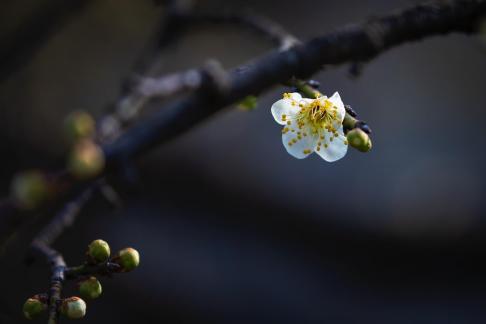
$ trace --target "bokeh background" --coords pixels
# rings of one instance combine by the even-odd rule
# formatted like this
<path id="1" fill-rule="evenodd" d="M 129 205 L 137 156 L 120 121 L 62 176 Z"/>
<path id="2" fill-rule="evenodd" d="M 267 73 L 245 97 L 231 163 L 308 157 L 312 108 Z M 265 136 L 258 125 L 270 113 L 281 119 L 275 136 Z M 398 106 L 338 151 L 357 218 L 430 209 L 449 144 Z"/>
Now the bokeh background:
<path id="1" fill-rule="evenodd" d="M 485 45 L 478 36 L 450 35 L 394 48 L 366 65 L 360 78 L 349 78 L 349 66 L 328 69 L 315 75 L 325 93 L 337 92 L 373 127 L 373 150 L 366 155 L 353 150 L 341 161 L 329 164 L 316 156 L 296 161 L 282 147 L 280 127 L 272 119 L 269 108 L 287 89 L 279 86 L 259 97 L 258 109 L 250 113 L 230 108 L 137 161 L 139 180 L 132 186 L 120 181 L 117 187 L 124 199 L 124 208 L 116 211 L 99 197 L 89 204 L 73 228 L 69 229 L 55 245 L 70 264 L 82 263 L 86 246 L 92 239 L 103 238 L 116 250 L 130 244 L 141 252 L 141 267 L 133 273 L 103 280 L 104 296 L 89 304 L 85 323 L 484 323 L 486 319 L 486 217 L 486 170 L 486 138 Z M 99 0 L 89 6 L 44 45 L 29 64 L 0 84 L 0 181 L 2 193 L 6 195 L 12 175 L 20 169 L 36 167 L 54 168 L 61 163 L 68 148 L 62 129 L 63 118 L 72 110 L 85 109 L 100 117 L 106 105 L 118 96 L 121 80 L 129 73 L 137 56 L 165 11 L 148 0 Z M 274 19 L 303 40 L 327 33 L 335 28 L 413 4 L 413 1 L 357 0 L 336 1 L 206 0 L 198 4 L 208 10 L 251 9 Z M 162 73 L 201 65 L 209 58 L 218 58 L 228 69 L 272 49 L 270 43 L 245 30 L 229 26 L 197 29 L 169 48 L 161 60 Z M 24 299 L 47 288 L 49 272 L 43 260 L 26 267 L 24 260 L 30 240 L 46 219 L 46 215 L 37 217 L 12 240 L 0 259 L 1 292 L 0 297 L 0 323 L 22 323 L 21 309 Z M 49 0 L 4 1 L 0 15 L 0 37 L 8 34 L 38 6 Z M 64 293 L 75 294 L 72 284 Z"/>

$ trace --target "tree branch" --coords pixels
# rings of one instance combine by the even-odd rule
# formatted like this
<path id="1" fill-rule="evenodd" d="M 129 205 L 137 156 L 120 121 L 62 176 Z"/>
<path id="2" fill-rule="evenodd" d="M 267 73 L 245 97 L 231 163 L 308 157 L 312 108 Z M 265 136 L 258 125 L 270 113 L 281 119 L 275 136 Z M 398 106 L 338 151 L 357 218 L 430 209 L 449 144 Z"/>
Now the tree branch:
<path id="1" fill-rule="evenodd" d="M 469 33 L 473 31 L 479 18 L 486 13 L 486 0 L 457 0 L 453 1 L 437 1 L 415 6 L 387 16 L 376 18 L 364 23 L 345 27 L 332 33 L 295 46 L 283 51 L 275 51 L 250 63 L 239 67 L 225 74 L 218 70 L 219 77 L 210 74 L 201 83 L 197 91 L 186 97 L 171 103 L 157 112 L 149 119 L 139 123 L 111 142 L 107 142 L 102 146 L 109 166 L 120 166 L 128 160 L 141 154 L 187 130 L 227 106 L 237 102 L 246 96 L 258 94 L 275 85 L 286 82 L 295 76 L 305 78 L 321 69 L 322 65 L 337 65 L 350 62 L 360 62 L 369 60 L 391 48 L 408 42 L 420 40 L 424 38 L 455 32 Z M 275 38 L 289 39 L 281 30 L 274 33 Z M 17 209 L 7 203 L 3 207 L 5 211 Z M 256 24 L 263 29 L 269 29 L 267 20 L 264 24 Z M 61 180 L 53 177 L 53 182 Z M 71 185 L 74 180 L 69 179 Z"/>
<path id="2" fill-rule="evenodd" d="M 363 24 L 351 25 L 325 36 L 319 37 L 285 51 L 271 53 L 247 65 L 234 69 L 229 75 L 228 91 L 224 93 L 215 93 L 200 91 L 186 98 L 175 102 L 154 114 L 152 118 L 141 123 L 129 130 L 113 143 L 104 147 L 108 161 L 115 163 L 119 160 L 139 155 L 159 144 L 172 138 L 218 111 L 248 95 L 257 94 L 276 84 L 284 82 L 294 76 L 305 78 L 319 70 L 322 65 L 337 65 L 349 62 L 366 61 L 371 59 L 391 48 L 408 42 L 420 40 L 424 38 L 456 32 L 469 33 L 473 31 L 479 18 L 486 13 L 486 0 L 456 0 L 454 1 L 438 1 L 418 5 L 394 14 L 371 20 Z"/>
<path id="3" fill-rule="evenodd" d="M 59 306 L 61 299 L 61 294 L 62 286 L 65 278 L 64 273 L 66 265 L 64 260 L 61 254 L 47 245 L 40 241 L 34 242 L 33 246 L 37 251 L 45 256 L 51 266 L 51 271 L 52 273 L 50 282 L 50 286 L 48 294 L 48 324 L 57 324 L 59 317 Z"/>
<path id="4" fill-rule="evenodd" d="M 83 206 L 89 201 L 93 194 L 99 187 L 102 184 L 98 181 L 83 191 L 74 199 L 66 204 L 61 210 L 39 233 L 34 240 L 32 245 L 34 247 L 40 244 L 51 245 L 63 232 L 66 228 L 72 226 L 72 225 L 79 214 Z"/>
<path id="5" fill-rule="evenodd" d="M 109 276 L 114 273 L 119 272 L 120 267 L 117 263 L 109 262 L 98 264 L 95 265 L 85 264 L 75 267 L 70 267 L 65 269 L 65 275 L 67 279 L 75 279 L 84 276 L 96 275 L 100 275 Z"/>
<path id="6" fill-rule="evenodd" d="M 245 12 L 227 12 L 222 14 L 206 13 L 193 13 L 188 16 L 187 20 L 194 24 L 205 24 L 203 23 L 219 24 L 223 23 L 228 24 L 235 24 L 247 27 L 253 31 L 266 37 L 270 40 L 279 45 L 280 50 L 286 50 L 299 43 L 300 43 L 298 39 L 288 32 L 280 25 L 265 17 L 249 11 Z"/>

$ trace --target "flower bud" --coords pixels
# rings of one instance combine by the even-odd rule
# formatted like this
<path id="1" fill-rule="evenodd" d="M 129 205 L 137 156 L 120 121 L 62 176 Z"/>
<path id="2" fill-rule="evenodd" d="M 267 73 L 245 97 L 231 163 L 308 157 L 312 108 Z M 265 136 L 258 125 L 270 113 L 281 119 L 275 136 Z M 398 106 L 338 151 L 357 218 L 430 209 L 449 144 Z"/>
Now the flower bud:
<path id="1" fill-rule="evenodd" d="M 251 111 L 256 109 L 257 107 L 258 100 L 256 96 L 250 95 L 246 97 L 238 103 L 238 108 L 244 111 Z"/>
<path id="2" fill-rule="evenodd" d="M 26 319 L 27 319 L 31 320 L 36 318 L 44 312 L 47 308 L 45 301 L 42 301 L 40 297 L 36 295 L 32 297 L 28 299 L 27 299 L 23 306 L 23 313 Z"/>
<path id="3" fill-rule="evenodd" d="M 345 130 L 351 130 L 355 128 L 358 121 L 357 119 L 350 114 L 348 113 L 346 113 L 343 120 L 343 123 L 342 123 Z"/>
<path id="4" fill-rule="evenodd" d="M 120 265 L 122 273 L 123 272 L 128 272 L 133 270 L 138 267 L 139 263 L 139 255 L 138 251 L 132 248 L 127 248 L 120 250 L 117 255 L 112 261 Z"/>
<path id="5" fill-rule="evenodd" d="M 87 279 L 80 282 L 79 287 L 79 291 L 81 296 L 86 299 L 95 299 L 99 297 L 101 295 L 102 291 L 102 287 L 99 281 L 95 277 L 91 277 Z"/>
<path id="6" fill-rule="evenodd" d="M 40 171 L 31 170 L 19 174 L 15 176 L 11 184 L 11 194 L 16 203 L 20 208 L 27 209 L 33 209 L 39 206 L 49 195 L 49 189 L 46 177 Z"/>
<path id="7" fill-rule="evenodd" d="M 367 152 L 371 150 L 372 146 L 371 140 L 368 135 L 362 130 L 358 128 L 354 128 L 347 133 L 347 138 L 349 145 L 357 149 L 362 152 Z"/>
<path id="8" fill-rule="evenodd" d="M 100 239 L 98 239 L 91 242 L 88 247 L 88 252 L 87 252 L 89 259 L 95 263 L 101 263 L 107 261 L 110 256 L 110 248 L 109 244 L 105 241 Z"/>
<path id="9" fill-rule="evenodd" d="M 85 179 L 93 177 L 99 174 L 103 170 L 105 162 L 104 154 L 101 148 L 97 144 L 90 140 L 85 139 L 80 141 L 76 143 L 70 155 L 68 163 L 68 167 L 72 174 L 78 178 Z"/>
<path id="10" fill-rule="evenodd" d="M 84 317 L 86 313 L 86 304 L 81 298 L 77 297 L 71 297 L 64 299 L 61 306 L 61 313 L 65 316 L 70 319 L 79 319 Z"/>
<path id="11" fill-rule="evenodd" d="M 84 111 L 74 111 L 68 115 L 65 121 L 65 128 L 69 138 L 73 140 L 77 140 L 83 138 L 90 138 L 94 136 L 95 132 L 95 121 L 92 116 L 88 113 Z"/>

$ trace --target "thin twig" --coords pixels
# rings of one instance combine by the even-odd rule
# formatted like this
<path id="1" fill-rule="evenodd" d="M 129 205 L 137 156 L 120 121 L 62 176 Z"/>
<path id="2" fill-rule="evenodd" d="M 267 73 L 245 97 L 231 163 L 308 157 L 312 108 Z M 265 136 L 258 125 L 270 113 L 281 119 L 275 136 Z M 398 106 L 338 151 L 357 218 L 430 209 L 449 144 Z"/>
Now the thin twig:
<path id="1" fill-rule="evenodd" d="M 145 87 L 141 82 L 158 70 L 160 62 L 160 56 L 162 51 L 178 40 L 180 33 L 185 30 L 188 26 L 185 22 L 189 12 L 191 12 L 193 7 L 193 0 L 164 0 L 156 3 L 166 5 L 166 13 L 161 19 L 152 36 L 135 61 L 134 66 L 130 74 L 123 79 L 121 83 L 121 91 L 119 97 L 113 102 L 106 106 L 106 113 L 98 122 L 98 136 L 101 142 L 110 142 L 119 136 L 123 129 L 131 125 L 138 117 L 144 105 L 151 99 L 140 90 Z M 179 89 L 173 89 L 168 92 L 167 96 L 179 92 Z M 162 97 L 161 93 L 157 97 Z"/>
<path id="2" fill-rule="evenodd" d="M 54 243 L 54 242 L 63 232 L 66 228 L 72 226 L 72 225 L 79 214 L 82 208 L 89 200 L 101 184 L 99 180 L 83 191 L 73 200 L 67 203 L 63 208 L 38 234 L 34 240 L 33 247 L 40 242 L 48 246 Z"/>
<path id="3" fill-rule="evenodd" d="M 206 13 L 194 13 L 188 16 L 187 20 L 193 24 L 210 23 L 215 24 L 219 24 L 223 23 L 228 24 L 237 24 L 249 28 L 258 34 L 265 36 L 275 43 L 279 45 L 280 50 L 286 50 L 299 43 L 300 41 L 279 24 L 267 18 L 256 13 L 247 11 L 248 12 Z"/>
<path id="4" fill-rule="evenodd" d="M 52 273 L 50 282 L 50 286 L 48 294 L 48 324 L 57 324 L 59 317 L 59 306 L 61 299 L 61 292 L 63 284 L 65 278 L 64 273 L 65 267 L 66 269 L 66 264 L 61 254 L 47 245 L 40 241 L 38 241 L 33 243 L 33 247 L 40 253 L 44 255 L 50 264 Z"/>
<path id="5" fill-rule="evenodd" d="M 116 263 L 110 262 L 106 262 L 100 264 L 92 265 L 87 263 L 80 266 L 74 267 L 70 267 L 65 269 L 65 273 L 66 279 L 75 279 L 84 276 L 96 275 L 100 275 L 109 276 L 114 273 L 119 272 L 121 266 Z"/>

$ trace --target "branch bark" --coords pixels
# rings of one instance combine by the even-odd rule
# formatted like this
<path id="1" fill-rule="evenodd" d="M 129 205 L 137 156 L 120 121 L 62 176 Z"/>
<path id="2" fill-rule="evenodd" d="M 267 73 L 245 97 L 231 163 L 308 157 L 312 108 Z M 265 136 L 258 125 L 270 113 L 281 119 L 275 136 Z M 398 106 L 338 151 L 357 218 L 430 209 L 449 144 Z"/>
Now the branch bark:
<path id="1" fill-rule="evenodd" d="M 44 255 L 50 264 L 52 273 L 50 281 L 50 287 L 48 293 L 48 324 L 57 324 L 59 320 L 59 306 L 61 299 L 61 294 L 63 283 L 65 278 L 64 273 L 65 267 L 66 269 L 66 264 L 61 254 L 44 243 L 39 241 L 34 243 L 33 246 L 38 252 Z"/>
<path id="2" fill-rule="evenodd" d="M 113 143 L 104 147 L 108 162 L 115 163 L 120 160 L 139 155 L 187 130 L 199 122 L 248 95 L 258 94 L 276 84 L 284 82 L 294 76 L 305 78 L 319 70 L 324 65 L 338 65 L 351 62 L 368 61 L 389 49 L 408 42 L 417 41 L 424 38 L 456 32 L 470 33 L 475 30 L 477 22 L 486 12 L 486 0 L 456 0 L 454 1 L 436 1 L 415 6 L 387 16 L 376 18 L 362 24 L 351 25 L 324 36 L 312 40 L 284 51 L 273 52 L 255 61 L 230 71 L 227 92 L 200 91 L 188 97 L 175 102 L 154 114 L 152 118 L 141 123 L 129 130 Z"/>

